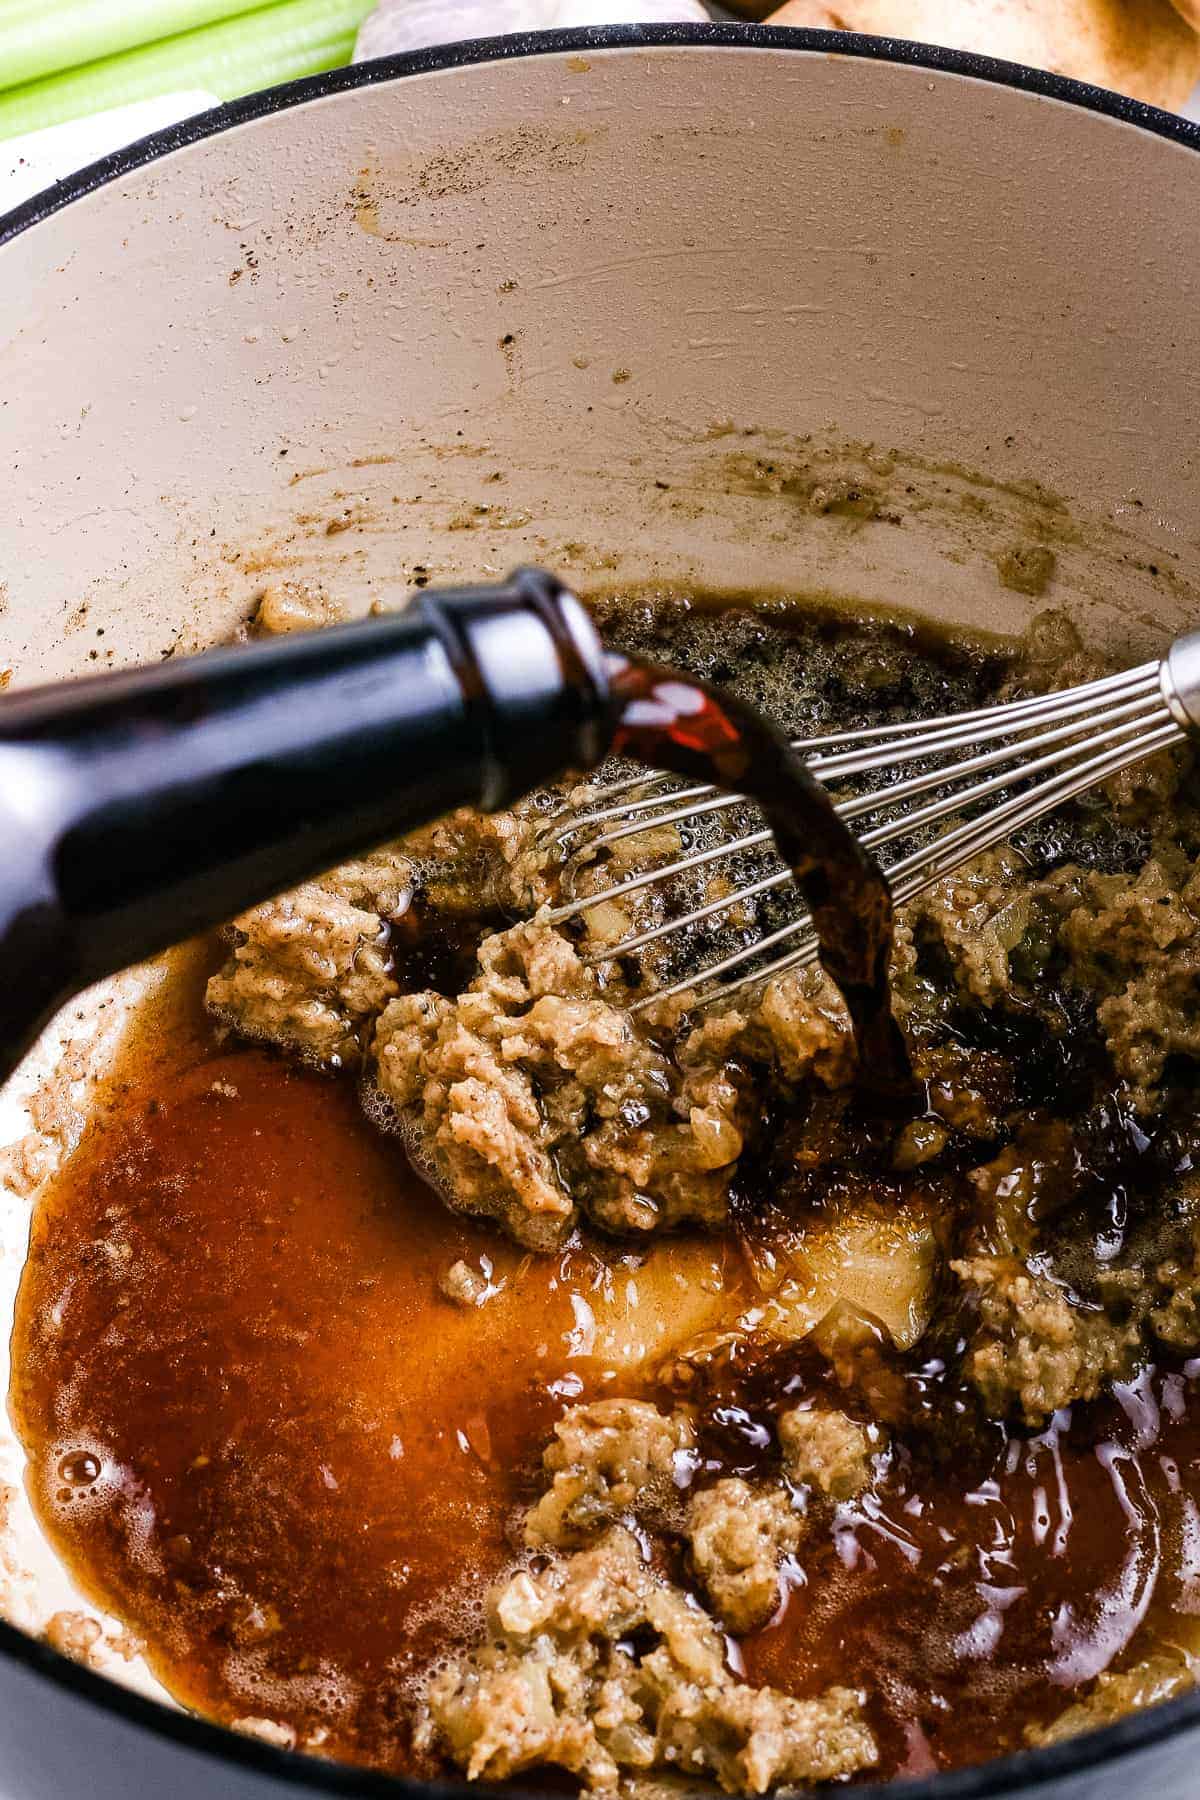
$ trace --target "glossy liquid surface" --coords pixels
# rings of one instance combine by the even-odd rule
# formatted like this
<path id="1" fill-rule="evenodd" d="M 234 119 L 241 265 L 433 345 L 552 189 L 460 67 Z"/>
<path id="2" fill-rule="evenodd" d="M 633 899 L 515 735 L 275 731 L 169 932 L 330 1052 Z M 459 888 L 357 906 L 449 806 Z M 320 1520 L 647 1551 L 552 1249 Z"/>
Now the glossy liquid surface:
<path id="1" fill-rule="evenodd" d="M 509 1533 L 528 1497 L 540 1448 L 560 1410 L 576 1398 L 621 1390 L 620 1368 L 669 1347 L 665 1333 L 704 1317 L 740 1262 L 736 1249 L 710 1242 L 624 1260 L 577 1250 L 539 1259 L 449 1213 L 362 1115 L 352 1084 L 290 1067 L 264 1050 L 218 1046 L 201 1011 L 204 959 L 194 957 L 171 1009 L 144 1032 L 116 1074 L 111 1109 L 89 1132 L 36 1216 L 15 1334 L 12 1404 L 30 1455 L 30 1489 L 48 1532 L 87 1592 L 145 1636 L 154 1668 L 182 1701 L 222 1720 L 263 1717 L 290 1725 L 311 1749 L 388 1768 L 422 1768 L 409 1745 L 407 1694 L 413 1670 L 478 1630 L 483 1590 L 512 1557 Z M 461 1256 L 490 1271 L 500 1292 L 480 1309 L 462 1309 L 439 1296 L 437 1279 Z M 637 1296 L 656 1277 L 665 1288 L 655 1314 L 640 1315 Z"/>
<path id="2" fill-rule="evenodd" d="M 484 1588 L 507 1565 L 553 1419 L 580 1397 L 650 1391 L 673 1343 L 745 1308 L 754 1294 L 736 1241 L 671 1240 L 647 1255 L 580 1249 L 533 1259 L 446 1212 L 366 1123 L 347 1084 L 291 1069 L 261 1050 L 218 1047 L 199 1012 L 203 959 L 193 958 L 169 1011 L 125 1058 L 107 1115 L 93 1127 L 38 1213 L 16 1326 L 14 1407 L 30 1456 L 30 1486 L 47 1531 L 85 1589 L 144 1635 L 155 1670 L 184 1702 L 225 1721 L 263 1717 L 289 1726 L 309 1749 L 393 1770 L 434 1772 L 410 1745 L 412 1681 L 427 1661 L 476 1636 Z M 804 1695 L 835 1681 L 868 1686 L 884 1777 L 970 1763 L 1021 1745 L 1025 1725 L 1052 1719 L 1097 1671 L 1190 1640 L 1200 1605 L 1200 1369 L 1193 1365 L 1143 1378 L 1026 1442 L 997 1431 L 965 1456 L 899 1457 L 877 1492 L 847 1506 L 786 1568 L 786 1601 L 775 1621 L 739 1646 L 749 1676 Z M 828 1380 L 803 1347 L 753 1349 L 706 1367 L 698 1390 L 707 1472 L 753 1472 L 763 1462 L 772 1412 Z M 437 1278 L 460 1255 L 489 1270 L 500 1292 L 479 1309 L 460 1309 L 439 1298 Z M 903 1379 L 935 1386 L 939 1375 L 910 1361 Z"/>

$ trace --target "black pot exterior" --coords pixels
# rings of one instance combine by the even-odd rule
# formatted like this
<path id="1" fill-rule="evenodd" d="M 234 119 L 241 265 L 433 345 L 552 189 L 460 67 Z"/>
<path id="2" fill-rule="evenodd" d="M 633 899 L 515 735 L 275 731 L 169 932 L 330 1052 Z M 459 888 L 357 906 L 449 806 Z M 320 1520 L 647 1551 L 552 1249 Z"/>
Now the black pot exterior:
<path id="1" fill-rule="evenodd" d="M 359 1796 L 364 1800 L 468 1800 L 474 1790 L 454 1785 L 425 1786 L 283 1752 L 122 1690 L 0 1623 L 0 1782 L 7 1800 L 60 1800 L 75 1792 L 95 1800 L 297 1800 L 301 1794 Z M 1053 1800 L 1190 1800 L 1197 1793 L 1200 1752 L 1200 1700 L 1188 1697 L 1059 1747 L 931 1779 L 850 1790 L 863 1800 L 1011 1800 L 1025 1795 Z"/>

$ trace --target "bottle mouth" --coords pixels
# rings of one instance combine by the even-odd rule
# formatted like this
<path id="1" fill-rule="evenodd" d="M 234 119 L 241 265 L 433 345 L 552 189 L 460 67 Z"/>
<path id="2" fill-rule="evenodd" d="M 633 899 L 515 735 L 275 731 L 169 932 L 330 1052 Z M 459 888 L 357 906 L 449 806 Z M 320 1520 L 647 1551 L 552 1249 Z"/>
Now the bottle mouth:
<path id="1" fill-rule="evenodd" d="M 583 602 L 554 576 L 537 568 L 519 568 L 500 586 L 423 595 L 420 604 L 446 649 L 479 737 L 483 777 L 481 806 L 493 811 L 540 783 L 568 771 L 594 768 L 610 745 L 616 721 L 606 653 Z"/>
<path id="2" fill-rule="evenodd" d="M 581 748 L 589 766 L 599 761 L 607 751 L 616 722 L 616 706 L 611 693 L 611 681 L 615 668 L 624 660 L 606 651 L 588 611 L 575 593 L 547 572 L 534 568 L 520 568 L 513 572 L 512 583 L 544 619 L 559 652 L 565 684 L 583 698 L 585 703 L 581 718 Z"/>

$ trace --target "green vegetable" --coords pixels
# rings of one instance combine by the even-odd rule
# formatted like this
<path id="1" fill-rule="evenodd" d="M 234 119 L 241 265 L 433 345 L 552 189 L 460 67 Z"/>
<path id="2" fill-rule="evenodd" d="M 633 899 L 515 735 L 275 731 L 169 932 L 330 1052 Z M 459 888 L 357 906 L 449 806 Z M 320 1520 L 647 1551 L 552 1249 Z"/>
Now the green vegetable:
<path id="1" fill-rule="evenodd" d="M 21 84 L 180 33 L 218 22 L 253 9 L 254 0 L 115 0 L 19 0 L 0 0 L 0 89 Z"/>
<path id="2" fill-rule="evenodd" d="M 372 9 L 374 0 L 284 0 L 278 3 L 0 92 L 0 139 L 48 127 L 81 116 L 176 90 L 205 89 L 226 100 L 350 61 L 358 26 Z"/>

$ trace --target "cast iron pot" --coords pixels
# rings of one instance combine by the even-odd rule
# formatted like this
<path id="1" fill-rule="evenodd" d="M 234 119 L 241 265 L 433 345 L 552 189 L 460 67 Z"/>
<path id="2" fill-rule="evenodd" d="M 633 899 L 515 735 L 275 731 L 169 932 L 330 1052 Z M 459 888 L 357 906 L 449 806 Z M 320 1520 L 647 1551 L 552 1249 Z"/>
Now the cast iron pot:
<path id="1" fill-rule="evenodd" d="M 1140 658 L 1199 620 L 1200 130 L 1144 106 L 1034 72 L 905 44 L 743 26 L 607 29 L 467 44 L 321 77 L 204 114 L 87 170 L 0 221 L 0 444 L 4 472 L 0 660 L 22 682 L 171 654 L 228 637 L 273 579 L 318 577 L 361 612 L 431 580 L 480 579 L 525 561 L 549 564 L 583 590 L 680 582 L 841 597 L 1008 632 L 1052 603 L 1098 645 Z M 181 1713 L 138 1665 L 68 1663 L 36 1635 L 56 1609 L 83 1606 L 40 1538 L 21 1488 L 21 1450 L 9 1431 L 0 1447 L 0 1477 L 10 1485 L 0 1567 L 0 1784 L 16 1800 L 143 1795 L 262 1797 L 316 1791 L 392 1796 L 411 1786 L 274 1749 Z M 914 1800 L 961 1800 L 1041 1789 L 1061 1800 L 1193 1794 L 1200 1751 L 1200 1693 L 1060 1747 L 909 1785 Z M 29 1131 L 24 1100 L 68 1036 L 101 1069 L 126 1010 L 156 976 L 139 970 L 68 1010 L 0 1098 L 3 1137 Z M 28 1200 L 11 1193 L 0 1210 L 2 1306 L 11 1308 L 28 1228 Z"/>

